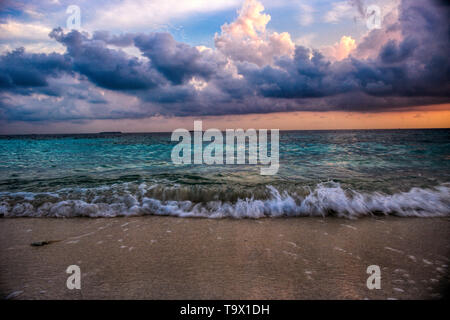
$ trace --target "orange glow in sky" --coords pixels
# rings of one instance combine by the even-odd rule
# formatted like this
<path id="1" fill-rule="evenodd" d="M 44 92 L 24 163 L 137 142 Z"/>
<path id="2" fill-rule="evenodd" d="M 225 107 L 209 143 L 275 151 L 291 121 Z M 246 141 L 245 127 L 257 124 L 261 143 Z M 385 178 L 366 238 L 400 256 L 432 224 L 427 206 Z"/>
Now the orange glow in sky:
<path id="1" fill-rule="evenodd" d="M 17 123 L 23 134 L 32 133 L 93 133 L 103 131 L 141 132 L 170 132 L 177 128 L 185 128 L 193 131 L 193 120 L 203 120 L 203 130 L 210 128 L 227 129 L 246 128 L 261 128 L 287 130 L 322 130 L 345 129 L 397 129 L 420 128 L 450 128 L 450 104 L 440 105 L 417 107 L 413 110 L 398 112 L 366 113 L 348 112 L 300 112 L 240 115 L 205 117 L 176 117 L 172 118 L 154 117 L 145 119 L 97 120 L 85 123 L 57 122 L 50 125 L 43 123 Z M 9 128 L 14 132 L 14 124 Z M 4 134 L 9 132 L 0 132 Z"/>

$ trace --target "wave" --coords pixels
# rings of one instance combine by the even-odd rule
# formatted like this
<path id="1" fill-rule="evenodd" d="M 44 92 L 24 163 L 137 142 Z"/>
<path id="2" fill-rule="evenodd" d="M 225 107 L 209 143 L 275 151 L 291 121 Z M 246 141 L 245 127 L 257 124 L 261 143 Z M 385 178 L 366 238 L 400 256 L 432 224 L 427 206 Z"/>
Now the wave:
<path id="1" fill-rule="evenodd" d="M 352 219 L 366 216 L 381 215 L 389 215 L 405 217 L 450 217 L 450 188 L 446 184 L 427 189 L 421 188 L 413 188 L 409 191 L 390 194 L 379 192 L 370 193 L 344 189 L 336 182 L 318 183 L 314 189 L 310 189 L 306 192 L 280 191 L 273 186 L 267 186 L 264 192 L 257 192 L 249 197 L 238 198 L 231 201 L 229 194 L 215 191 L 174 186 L 148 185 L 144 183 L 133 186 L 128 184 L 89 188 L 63 189 L 53 193 L 7 192 L 0 192 L 0 216 L 7 217 L 107 217 L 145 215 L 162 215 L 182 217 L 233 218 L 294 217 L 312 216 L 317 217 L 333 216 Z"/>

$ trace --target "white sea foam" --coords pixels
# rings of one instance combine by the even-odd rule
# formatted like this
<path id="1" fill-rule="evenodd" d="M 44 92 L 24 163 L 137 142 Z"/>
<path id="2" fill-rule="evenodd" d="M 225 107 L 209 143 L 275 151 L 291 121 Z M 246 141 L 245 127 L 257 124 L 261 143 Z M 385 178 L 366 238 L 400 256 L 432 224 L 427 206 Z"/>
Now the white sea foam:
<path id="1" fill-rule="evenodd" d="M 189 200 L 161 200 L 147 195 L 157 186 L 144 184 L 139 185 L 134 192 L 130 191 L 127 186 L 119 192 L 108 187 L 77 189 L 66 189 L 49 194 L 28 194 L 20 198 L 18 193 L 12 193 L 2 192 L 0 199 L 0 216 L 9 217 L 25 216 L 36 217 L 107 217 L 137 215 L 167 215 L 183 217 L 236 218 L 250 218 L 298 216 L 335 216 L 345 218 L 355 218 L 373 215 L 392 215 L 406 217 L 443 217 L 450 216 L 450 188 L 446 185 L 438 186 L 432 189 L 412 188 L 409 192 L 401 192 L 389 195 L 380 192 L 366 193 L 343 189 L 338 183 L 320 183 L 304 197 L 294 192 L 289 193 L 285 191 L 281 192 L 272 186 L 268 186 L 269 196 L 263 199 L 247 198 L 234 201 L 221 201 L 219 197 L 211 200 L 196 202 Z M 45 201 L 34 201 L 40 196 L 46 196 Z"/>

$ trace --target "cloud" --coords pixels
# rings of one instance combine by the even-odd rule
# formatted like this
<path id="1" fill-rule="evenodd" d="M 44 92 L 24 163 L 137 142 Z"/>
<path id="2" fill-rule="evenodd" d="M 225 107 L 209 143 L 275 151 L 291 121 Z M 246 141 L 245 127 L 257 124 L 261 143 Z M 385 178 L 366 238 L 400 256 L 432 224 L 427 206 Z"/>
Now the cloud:
<path id="1" fill-rule="evenodd" d="M 305 3 L 301 3 L 300 5 L 299 3 L 300 11 L 300 24 L 303 26 L 307 26 L 313 23 L 314 21 L 314 17 L 315 9 L 310 5 Z"/>
<path id="2" fill-rule="evenodd" d="M 126 31 L 152 27 L 154 28 L 171 22 L 176 19 L 180 19 L 192 14 L 199 13 L 214 12 L 234 8 L 239 4 L 240 0 L 192 0 L 188 1 L 170 0 L 126 0 L 124 1 L 113 1 L 106 3 L 103 7 L 99 9 L 95 17 L 88 22 L 86 28 L 90 30 L 120 29 L 122 31 Z"/>
<path id="3" fill-rule="evenodd" d="M 357 11 L 361 17 L 365 17 L 365 7 L 363 2 L 365 2 L 362 0 L 349 0 L 350 5 L 351 5 L 356 8 Z"/>
<path id="4" fill-rule="evenodd" d="M 48 41 L 48 35 L 51 30 L 49 27 L 38 24 L 20 22 L 12 20 L 10 20 L 0 24 L 0 33 L 2 36 L 2 40 L 16 40 L 20 39 L 25 40 L 43 40 Z"/>
<path id="5" fill-rule="evenodd" d="M 354 15 L 354 8 L 350 2 L 346 1 L 340 1 L 342 2 L 338 2 L 332 3 L 332 9 L 328 11 L 325 15 L 323 19 L 325 22 L 332 23 L 336 23 L 341 20 L 343 19 L 352 18 Z"/>
<path id="6" fill-rule="evenodd" d="M 287 99 L 299 99 L 322 98 L 310 105 L 326 105 L 330 108 L 373 111 L 413 105 L 448 101 L 450 66 L 448 57 L 449 45 L 447 37 L 449 28 L 446 18 L 449 8 L 444 6 L 430 6 L 414 1 L 403 1 L 400 11 L 399 24 L 403 39 L 388 41 L 382 45 L 377 55 L 368 59 L 358 59 L 351 56 L 340 61 L 330 62 L 321 53 L 297 46 L 293 59 L 284 57 L 278 60 L 274 65 L 261 68 L 241 65 L 240 72 L 260 95 L 270 98 Z M 353 42 L 347 39 L 350 46 L 343 45 L 343 54 L 348 54 L 348 48 L 354 48 Z M 366 37 L 371 38 L 372 32 Z"/>
<path id="7" fill-rule="evenodd" d="M 215 37 L 216 48 L 196 47 L 177 41 L 169 33 L 134 33 L 112 34 L 105 32 L 88 33 L 75 31 L 65 32 L 58 27 L 50 33 L 51 38 L 65 48 L 65 53 L 30 53 L 23 49 L 14 50 L 0 55 L 0 119 L 11 121 L 72 121 L 99 119 L 132 119 L 153 116 L 196 116 L 301 111 L 334 111 L 338 110 L 376 112 L 396 110 L 413 106 L 449 102 L 450 83 L 449 42 L 448 7 L 439 4 L 429 5 L 429 1 L 403 1 L 396 14 L 385 15 L 382 29 L 370 31 L 357 45 L 353 38 L 346 36 L 325 52 L 294 45 L 287 33 L 277 34 L 266 29 L 271 16 L 263 13 L 263 6 L 255 0 L 247 0 L 235 21 L 222 27 L 222 33 Z M 127 54 L 130 49 L 138 51 L 138 56 Z"/>
<path id="8" fill-rule="evenodd" d="M 221 34 L 215 34 L 215 47 L 226 56 L 236 61 L 245 61 L 254 63 L 260 66 L 273 63 L 275 58 L 284 55 L 292 55 L 295 46 L 288 32 L 279 33 L 266 31 L 266 27 L 271 18 L 268 14 L 262 13 L 264 9 L 263 5 L 259 2 L 255 0 L 246 0 L 243 5 L 236 20 L 230 24 L 223 25 Z"/>
<path id="9" fill-rule="evenodd" d="M 374 58 L 378 55 L 381 49 L 388 41 L 393 40 L 401 41 L 403 39 L 402 35 L 402 31 L 401 24 L 399 20 L 399 13 L 396 6 L 388 12 L 383 17 L 380 29 L 374 29 L 369 32 L 359 43 L 356 49 L 352 54 L 356 57 L 361 59 Z"/>
<path id="10" fill-rule="evenodd" d="M 295 40 L 295 44 L 298 45 L 306 47 L 311 47 L 312 45 L 312 41 L 317 38 L 317 34 L 313 33 L 307 33 L 309 34 L 305 34 L 299 37 Z"/>
<path id="11" fill-rule="evenodd" d="M 334 44 L 334 45 L 326 47 L 321 50 L 324 54 L 326 56 L 334 60 L 340 61 L 348 57 L 351 52 L 357 47 L 356 45 L 356 41 L 350 36 L 342 36 L 339 42 Z"/>
<path id="12" fill-rule="evenodd" d="M 174 84 L 181 84 L 191 79 L 195 76 L 204 79 L 208 79 L 215 73 L 226 64 L 226 61 L 219 61 L 216 55 L 212 55 L 207 51 L 201 51 L 184 43 L 176 42 L 170 34 L 166 33 L 154 33 L 149 35 L 140 35 L 136 37 L 134 41 L 137 48 L 141 51 L 143 55 L 150 59 L 152 66 Z"/>
<path id="13" fill-rule="evenodd" d="M 0 52 L 4 52 L 11 51 L 19 47 L 26 47 L 27 51 L 48 53 L 55 52 L 63 52 L 63 47 L 51 40 L 48 36 L 52 29 L 39 23 L 32 23 L 22 22 L 8 19 L 0 24 Z"/>
<path id="14" fill-rule="evenodd" d="M 108 89 L 117 90 L 135 90 L 148 89 L 157 86 L 159 82 L 164 80 L 159 74 L 146 63 L 134 57 L 130 57 L 124 52 L 120 50 L 109 49 L 105 42 L 97 40 L 94 38 L 88 38 L 86 35 L 74 30 L 67 34 L 64 34 L 61 28 L 51 31 L 50 36 L 62 44 L 67 48 L 67 52 L 66 56 L 70 57 L 74 71 L 86 77 L 95 84 Z"/>
<path id="15" fill-rule="evenodd" d="M 7 53 L 0 57 L 0 88 L 12 90 L 21 88 L 40 87 L 48 86 L 47 77 L 57 77 L 63 73 L 71 72 L 72 68 L 70 60 L 63 56 L 57 53 L 47 54 L 26 53 L 22 47 Z"/>

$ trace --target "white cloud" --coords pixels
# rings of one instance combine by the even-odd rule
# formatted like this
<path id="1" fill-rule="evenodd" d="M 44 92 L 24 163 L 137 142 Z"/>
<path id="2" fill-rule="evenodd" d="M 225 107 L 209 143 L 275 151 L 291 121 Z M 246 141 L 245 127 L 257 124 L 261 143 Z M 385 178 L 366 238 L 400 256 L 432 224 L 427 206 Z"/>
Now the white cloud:
<path id="1" fill-rule="evenodd" d="M 330 23 L 336 23 L 341 20 L 344 19 L 353 17 L 355 13 L 356 12 L 354 7 L 347 1 L 343 1 L 341 2 L 337 2 L 332 4 L 332 9 L 326 13 L 324 17 L 324 21 Z"/>
<path id="2" fill-rule="evenodd" d="M 336 61 L 342 60 L 348 57 L 351 52 L 356 49 L 356 41 L 350 36 L 342 36 L 339 42 L 334 44 L 334 45 L 326 47 L 321 50 L 323 54 L 332 60 L 338 60 Z"/>
<path id="3" fill-rule="evenodd" d="M 157 27 L 169 23 L 172 19 L 181 18 L 191 14 L 213 12 L 237 7 L 241 1 L 239 0 L 191 0 L 187 1 L 173 0 L 128 0 L 116 4 L 112 4 L 103 8 L 99 8 L 93 20 L 88 22 L 85 28 L 89 30 L 101 30 L 120 29 L 124 32 L 132 29 L 150 27 Z"/>
<path id="4" fill-rule="evenodd" d="M 314 21 L 314 14 L 315 10 L 311 5 L 303 3 L 302 2 L 299 6 L 300 8 L 300 23 L 302 26 L 306 26 L 312 24 Z"/>
<path id="5" fill-rule="evenodd" d="M 49 38 L 48 34 L 51 32 L 52 28 L 36 23 L 24 23 L 12 20 L 10 20 L 5 23 L 0 25 L 0 38 L 8 41 L 0 45 L 0 53 L 13 50 L 19 47 L 24 47 L 29 52 L 40 52 L 44 53 L 57 52 L 61 53 L 65 51 L 63 46 Z"/>
<path id="6" fill-rule="evenodd" d="M 315 33 L 309 33 L 299 37 L 295 40 L 295 44 L 298 45 L 305 47 L 311 48 L 313 40 L 315 40 L 317 36 Z"/>
<path id="7" fill-rule="evenodd" d="M 291 39 L 290 34 L 286 32 L 280 33 L 267 31 L 266 26 L 271 19 L 270 15 L 263 13 L 264 7 L 261 3 L 256 0 L 246 0 L 239 12 L 238 18 L 230 24 L 223 24 L 221 35 L 215 34 L 215 44 L 217 49 L 225 55 L 235 61 L 246 61 L 254 63 L 260 66 L 273 63 L 274 57 L 284 55 L 291 55 L 294 51 L 295 46 Z"/>
<path id="8" fill-rule="evenodd" d="M 16 40 L 20 39 L 25 40 L 47 40 L 49 39 L 48 35 L 52 29 L 48 27 L 42 25 L 30 23 L 23 23 L 16 21 L 10 20 L 3 24 L 0 24 L 0 37 L 4 40 Z"/>
<path id="9" fill-rule="evenodd" d="M 348 1 L 343 1 L 332 3 L 332 9 L 325 13 L 323 18 L 324 22 L 331 23 L 337 23 L 343 20 L 348 19 L 355 19 L 364 23 L 365 25 L 366 17 L 366 10 L 368 5 L 373 4 L 377 5 L 381 10 L 381 17 L 382 19 L 389 13 L 395 9 L 400 4 L 401 0 L 378 0 L 374 1 L 352 0 L 346 0 Z"/>

